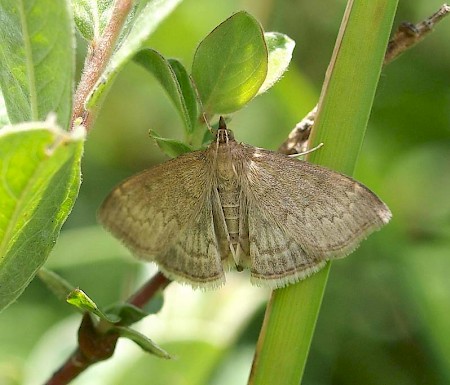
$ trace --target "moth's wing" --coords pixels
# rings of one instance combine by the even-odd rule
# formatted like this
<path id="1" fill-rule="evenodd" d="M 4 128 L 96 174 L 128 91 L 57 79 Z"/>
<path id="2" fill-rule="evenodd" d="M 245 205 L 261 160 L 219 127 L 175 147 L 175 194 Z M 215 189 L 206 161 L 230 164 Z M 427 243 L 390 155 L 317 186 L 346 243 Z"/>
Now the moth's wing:
<path id="1" fill-rule="evenodd" d="M 191 265 L 183 260 L 189 252 L 199 247 L 205 236 L 208 247 L 206 250 L 208 257 L 212 257 L 210 271 L 215 271 L 215 277 L 223 277 L 223 271 L 219 273 L 215 250 L 217 247 L 213 235 L 215 228 L 211 228 L 212 214 L 208 197 L 211 191 L 210 170 L 210 163 L 204 152 L 199 151 L 183 155 L 147 170 L 126 180 L 112 191 L 101 206 L 98 215 L 100 222 L 115 236 L 119 239 L 134 253 L 141 258 L 159 263 L 163 271 L 172 278 L 187 282 L 202 279 L 189 270 L 181 274 L 181 268 Z M 194 258 L 205 258 L 198 252 Z"/>
<path id="2" fill-rule="evenodd" d="M 272 288 L 279 288 L 298 281 L 305 278 L 315 272 L 319 270 L 325 265 L 326 261 L 318 256 L 307 252 L 302 246 L 299 239 L 289 233 L 286 228 L 275 221 L 263 212 L 255 205 L 250 205 L 249 210 L 248 222 L 249 240 L 249 250 L 247 263 L 243 263 L 251 272 L 251 282 L 259 285 L 268 286 Z"/>
<path id="3" fill-rule="evenodd" d="M 194 287 L 209 288 L 213 288 L 222 285 L 225 281 L 222 260 L 224 257 L 222 253 L 220 239 L 216 234 L 216 229 L 214 223 L 213 214 L 214 194 L 210 194 L 205 200 L 203 205 L 198 212 L 196 212 L 190 224 L 183 229 L 174 243 L 165 253 L 157 255 L 155 259 L 163 273 L 170 278 L 181 282 L 188 283 Z"/>
<path id="4" fill-rule="evenodd" d="M 324 266 L 326 260 L 345 256 L 355 249 L 361 240 L 388 222 L 392 216 L 389 209 L 377 196 L 364 186 L 351 178 L 319 166 L 290 158 L 281 154 L 248 146 L 243 146 L 243 165 L 242 182 L 247 196 L 250 249 L 249 255 L 253 282 L 276 287 L 281 287 L 304 278 Z"/>

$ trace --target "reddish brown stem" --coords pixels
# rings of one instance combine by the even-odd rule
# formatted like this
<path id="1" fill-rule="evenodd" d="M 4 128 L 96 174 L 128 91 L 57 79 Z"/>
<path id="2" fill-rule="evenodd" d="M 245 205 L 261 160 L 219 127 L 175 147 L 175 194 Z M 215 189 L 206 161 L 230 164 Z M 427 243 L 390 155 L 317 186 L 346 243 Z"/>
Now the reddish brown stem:
<path id="1" fill-rule="evenodd" d="M 127 302 L 135 306 L 140 308 L 144 307 L 155 294 L 159 291 L 164 289 L 171 281 L 160 273 L 158 273 L 150 280 L 128 299 Z"/>
<path id="2" fill-rule="evenodd" d="M 89 314 L 84 314 L 78 333 L 78 342 L 79 346 L 61 367 L 53 375 L 45 385 L 64 385 L 69 383 L 90 366 L 95 363 L 110 358 L 114 351 L 118 337 L 118 335 L 112 332 L 103 333 L 98 330 L 94 324 Z M 161 273 L 157 273 L 134 294 L 129 298 L 127 302 L 137 307 L 141 308 L 153 298 L 155 294 L 166 287 L 171 281 L 164 277 Z"/>
<path id="3" fill-rule="evenodd" d="M 78 347 L 75 351 L 59 370 L 55 372 L 51 379 L 45 385 L 58 385 L 67 384 L 92 364 L 107 359 L 112 356 L 118 339 L 118 334 L 113 332 L 99 333 L 90 315 L 91 314 L 85 313 L 82 320 L 78 333 Z"/>
<path id="4" fill-rule="evenodd" d="M 114 47 L 123 25 L 132 7 L 133 0 L 116 0 L 113 9 L 110 19 L 103 33 L 97 41 L 92 41 L 89 48 L 89 52 L 86 58 L 82 75 L 75 94 L 71 126 L 74 127 L 74 123 L 76 119 L 81 117 L 83 120 L 83 124 L 88 131 L 91 127 L 96 113 L 95 111 L 86 111 L 84 106 L 88 96 L 104 70 L 113 51 Z"/>
<path id="5" fill-rule="evenodd" d="M 84 359 L 81 354 L 79 350 L 77 349 L 58 371 L 54 373 L 52 377 L 45 385 L 58 385 L 67 384 L 76 377 L 88 367 L 90 366 Z"/>

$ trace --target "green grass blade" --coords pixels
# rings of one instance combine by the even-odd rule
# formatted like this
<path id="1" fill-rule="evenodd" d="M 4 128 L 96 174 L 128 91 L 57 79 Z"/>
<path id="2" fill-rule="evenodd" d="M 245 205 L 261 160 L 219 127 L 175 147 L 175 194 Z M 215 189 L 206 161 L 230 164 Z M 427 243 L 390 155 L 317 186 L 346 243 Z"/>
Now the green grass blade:
<path id="1" fill-rule="evenodd" d="M 323 141 L 324 147 L 312 154 L 309 160 L 348 174 L 352 173 L 359 153 L 372 104 L 397 4 L 397 0 L 376 0 L 369 2 L 361 0 L 349 1 L 319 104 L 319 112 L 311 142 L 312 147 Z M 256 353 L 249 384 L 254 385 L 271 385 L 279 382 L 282 375 L 284 385 L 300 384 L 303 373 L 329 271 L 329 263 L 325 269 L 302 282 L 274 292 L 267 310 Z"/>

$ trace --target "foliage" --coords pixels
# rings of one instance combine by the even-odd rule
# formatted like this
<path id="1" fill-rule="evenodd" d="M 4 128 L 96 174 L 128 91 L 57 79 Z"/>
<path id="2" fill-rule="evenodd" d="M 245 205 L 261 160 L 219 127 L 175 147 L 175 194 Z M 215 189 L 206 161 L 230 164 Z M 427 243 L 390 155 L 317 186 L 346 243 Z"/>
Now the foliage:
<path id="1" fill-rule="evenodd" d="M 19 296 L 45 261 L 58 236 L 61 227 L 71 210 L 78 192 L 80 181 L 80 158 L 82 153 L 84 134 L 83 130 L 69 134 L 49 122 L 35 122 L 4 128 L 0 132 L 0 167 L 2 171 L 2 181 L 0 191 L 1 212 L 0 231 L 0 283 L 0 308 L 4 308 Z"/>
<path id="2" fill-rule="evenodd" d="M 0 316 L 0 383 L 42 383 L 66 354 L 80 320 L 72 321 L 70 307 L 50 298 L 43 284 L 35 279 L 18 301 L 14 302 L 43 263 L 96 300 L 90 308 L 109 327 L 123 319 L 126 325 L 115 325 L 120 333 L 148 351 L 165 354 L 144 335 L 148 335 L 178 360 L 162 360 L 142 355 L 134 344 L 122 343 L 113 359 L 97 367 L 96 383 L 147 383 L 150 376 L 155 384 L 180 383 L 183 377 L 191 384 L 245 384 L 262 318 L 261 306 L 269 293 L 249 286 L 247 279 L 231 273 L 227 287 L 215 293 L 199 293 L 174 285 L 167 288 L 163 308 L 160 297 L 151 310 L 144 311 L 120 306 L 106 306 L 124 299 L 152 270 L 127 258 L 128 252 L 95 225 L 95 210 L 114 184 L 163 157 L 147 138 L 149 134 L 166 155 L 173 156 L 203 145 L 206 131 L 200 112 L 203 104 L 213 122 L 215 113 L 236 111 L 230 124 L 239 140 L 274 150 L 316 101 L 343 11 L 342 4 L 296 4 L 261 2 L 235 14 L 243 5 L 237 0 L 221 3 L 141 0 L 131 11 L 111 59 L 85 105 L 90 108 L 104 105 L 86 144 L 82 130 L 69 132 L 75 65 L 73 24 L 87 41 L 100 36 L 105 30 L 113 2 L 108 0 L 95 2 L 72 0 L 71 8 L 63 1 L 38 0 L 33 2 L 0 0 L 1 63 L 0 123 L 13 126 L 0 129 L 0 251 L 0 296 L 3 306 L 12 303 Z M 448 25 L 441 25 L 428 40 L 383 71 L 370 122 L 367 139 L 362 149 L 355 176 L 383 197 L 395 214 L 390 226 L 364 243 L 350 258 L 334 264 L 305 375 L 305 383 L 415 384 L 425 377 L 430 384 L 445 384 L 450 377 L 448 315 L 445 308 L 450 298 L 446 277 L 450 231 L 446 194 L 450 163 L 446 130 L 450 125 L 447 112 L 448 89 L 442 82 L 448 70 Z M 253 48 L 246 68 L 259 74 L 246 84 L 247 74 L 222 58 L 239 56 L 239 34 L 233 34 L 234 28 L 246 31 Z M 428 15 L 437 5 L 418 0 L 400 5 L 399 21 Z M 83 151 L 83 183 L 76 204 L 48 261 L 49 253 L 77 197 L 80 180 L 79 167 Z M 295 42 L 284 34 L 265 32 L 250 13 L 257 16 L 264 26 L 287 33 L 297 41 L 297 51 L 287 73 Z M 47 276 L 47 284 L 64 294 L 73 286 Z M 230 86 L 234 80 L 211 76 L 222 67 L 225 75 L 243 75 L 237 88 Z M 89 372 L 73 383 L 90 383 Z M 141 318 L 139 332 L 127 327 Z M 348 115 L 359 107 L 348 103 Z M 56 112 L 57 119 L 47 119 L 49 112 Z M 282 78 L 270 92 L 263 93 Z"/>

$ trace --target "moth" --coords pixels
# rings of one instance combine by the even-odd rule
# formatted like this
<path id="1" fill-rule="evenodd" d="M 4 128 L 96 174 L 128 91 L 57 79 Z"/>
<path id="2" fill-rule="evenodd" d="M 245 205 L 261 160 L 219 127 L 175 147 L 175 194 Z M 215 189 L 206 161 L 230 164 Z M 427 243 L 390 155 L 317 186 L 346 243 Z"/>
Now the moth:
<path id="1" fill-rule="evenodd" d="M 99 209 L 99 219 L 103 226 L 119 239 L 138 257 L 156 263 L 161 271 L 170 279 L 202 288 L 219 287 L 225 282 L 225 269 L 249 270 L 253 284 L 277 288 L 302 280 L 324 267 L 327 260 L 344 257 L 354 250 L 363 239 L 390 221 L 391 213 L 387 206 L 368 188 L 351 178 L 323 167 L 260 148 L 237 142 L 222 117 L 215 138 L 206 150 L 188 153 L 151 168 L 127 179 L 112 191 Z"/>

